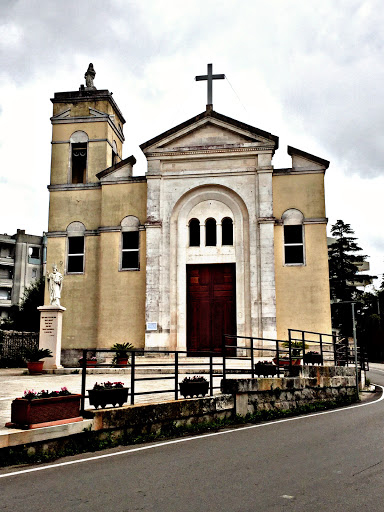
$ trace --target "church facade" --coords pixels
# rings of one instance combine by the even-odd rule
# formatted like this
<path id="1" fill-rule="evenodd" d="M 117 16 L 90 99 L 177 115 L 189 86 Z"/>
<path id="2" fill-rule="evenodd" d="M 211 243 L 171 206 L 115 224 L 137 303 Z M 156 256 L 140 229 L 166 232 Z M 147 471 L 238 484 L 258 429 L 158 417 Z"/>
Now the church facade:
<path id="1" fill-rule="evenodd" d="M 51 178 L 47 265 L 56 264 L 64 276 L 61 303 L 66 309 L 63 320 L 62 349 L 67 350 L 86 348 L 109 348 L 113 343 L 129 341 L 139 348 L 220 352 L 223 334 L 286 340 L 288 328 L 331 333 L 331 325 L 324 189 L 324 174 L 330 162 L 292 147 L 287 147 L 293 163 L 288 169 L 273 169 L 272 160 L 279 143 L 277 136 L 215 112 L 209 104 L 204 112 L 140 145 L 148 163 L 146 176 L 133 176 L 134 156 L 122 159 L 124 117 L 108 90 L 96 90 L 92 85 L 74 92 L 55 93 L 53 100 Z"/>

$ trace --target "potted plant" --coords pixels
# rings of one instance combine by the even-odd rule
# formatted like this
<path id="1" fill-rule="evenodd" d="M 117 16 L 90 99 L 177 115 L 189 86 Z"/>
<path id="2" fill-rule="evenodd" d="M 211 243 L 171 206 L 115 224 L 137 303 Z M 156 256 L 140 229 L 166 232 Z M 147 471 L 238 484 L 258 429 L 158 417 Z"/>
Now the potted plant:
<path id="1" fill-rule="evenodd" d="M 194 396 L 198 397 L 200 395 L 205 396 L 208 392 L 209 384 L 206 378 L 202 376 L 195 376 L 193 377 L 185 377 L 182 382 L 181 381 L 179 385 L 181 394 L 185 399 L 188 395 L 192 398 Z"/>
<path id="2" fill-rule="evenodd" d="M 302 356 L 301 355 L 304 347 L 306 350 L 309 346 L 303 341 L 287 341 L 282 343 L 284 347 L 289 349 L 290 345 L 291 347 L 291 351 L 292 357 Z"/>
<path id="3" fill-rule="evenodd" d="M 290 365 L 290 361 L 289 356 L 283 355 L 285 356 L 280 356 L 279 359 L 277 357 L 273 358 L 273 363 L 277 366 L 288 366 Z M 295 366 L 300 366 L 301 360 L 300 356 L 299 358 L 292 357 L 292 365 Z"/>
<path id="4" fill-rule="evenodd" d="M 272 361 L 265 360 L 263 361 L 258 361 L 255 365 L 255 373 L 256 375 L 265 377 L 272 376 L 272 377 L 278 374 L 278 368 L 274 365 Z"/>
<path id="5" fill-rule="evenodd" d="M 78 421 L 82 420 L 80 413 L 80 404 L 81 394 L 71 394 L 65 386 L 59 391 L 51 391 L 43 390 L 39 392 L 32 390 L 25 391 L 23 398 L 16 398 L 11 405 L 11 423 L 7 423 L 6 426 L 11 427 L 34 428 Z"/>
<path id="6" fill-rule="evenodd" d="M 320 365 L 323 364 L 323 360 L 322 356 L 319 352 L 315 351 L 308 351 L 304 356 L 303 360 L 304 364 L 316 364 Z"/>
<path id="7" fill-rule="evenodd" d="M 115 350 L 115 355 L 113 359 L 113 364 L 117 365 L 117 366 L 130 364 L 129 363 L 129 358 L 128 351 L 134 349 L 134 347 L 131 343 L 127 342 L 128 343 L 115 343 L 111 348 L 114 352 Z"/>
<path id="8" fill-rule="evenodd" d="M 43 349 L 36 347 L 31 348 L 25 347 L 23 351 L 23 355 L 27 362 L 27 367 L 30 374 L 41 374 L 43 369 L 44 361 L 42 361 L 43 358 L 52 357 L 52 351 L 49 349 Z"/>
<path id="9" fill-rule="evenodd" d="M 95 367 L 97 364 L 97 358 L 94 356 L 90 357 L 87 357 L 86 362 L 86 366 L 89 367 Z M 81 357 L 78 362 L 81 367 L 83 366 L 83 358 Z"/>
<path id="10" fill-rule="evenodd" d="M 90 405 L 93 405 L 96 409 L 100 406 L 101 408 L 105 408 L 107 404 L 111 404 L 116 407 L 117 405 L 121 406 L 127 401 L 129 388 L 124 386 L 124 382 L 108 382 L 110 381 L 98 384 L 97 381 L 92 390 L 87 390 L 88 392 Z"/>

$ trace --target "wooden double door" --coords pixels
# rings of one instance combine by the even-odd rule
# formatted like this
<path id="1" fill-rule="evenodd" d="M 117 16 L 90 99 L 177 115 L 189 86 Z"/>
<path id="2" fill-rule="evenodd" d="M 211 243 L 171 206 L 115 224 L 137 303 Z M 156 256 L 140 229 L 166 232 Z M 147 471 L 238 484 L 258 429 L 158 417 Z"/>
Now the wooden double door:
<path id="1" fill-rule="evenodd" d="M 234 264 L 199 264 L 187 265 L 187 352 L 196 353 L 210 351 L 222 353 L 223 334 L 236 334 L 236 269 Z"/>

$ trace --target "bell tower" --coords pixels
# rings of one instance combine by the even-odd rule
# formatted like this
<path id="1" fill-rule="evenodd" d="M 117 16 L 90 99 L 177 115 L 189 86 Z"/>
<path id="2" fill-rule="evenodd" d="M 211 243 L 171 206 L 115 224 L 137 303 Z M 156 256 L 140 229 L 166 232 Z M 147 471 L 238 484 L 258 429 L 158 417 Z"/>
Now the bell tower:
<path id="1" fill-rule="evenodd" d="M 85 74 L 85 86 L 81 85 L 78 91 L 55 93 L 51 100 L 53 104 L 52 131 L 51 185 L 86 185 L 98 182 L 97 173 L 118 163 L 122 160 L 122 146 L 124 141 L 123 128 L 125 121 L 119 108 L 108 90 L 98 90 L 93 83 L 95 72 L 92 64 L 90 64 Z"/>

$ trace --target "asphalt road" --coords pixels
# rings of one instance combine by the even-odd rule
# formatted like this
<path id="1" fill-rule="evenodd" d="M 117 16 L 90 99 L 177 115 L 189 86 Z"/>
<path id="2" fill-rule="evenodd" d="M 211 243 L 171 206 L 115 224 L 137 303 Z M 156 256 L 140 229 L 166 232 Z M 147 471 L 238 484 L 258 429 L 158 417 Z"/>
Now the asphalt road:
<path id="1" fill-rule="evenodd" d="M 130 448 L 123 448 L 63 459 L 52 465 L 0 470 L 0 510 L 13 512 L 64 511 L 123 512 L 127 511 L 182 512 L 217 512 L 294 511 L 329 512 L 384 511 L 384 400 L 366 403 L 362 406 L 224 431 L 219 433 Z M 370 371 L 369 377 L 373 382 L 384 385 L 384 369 Z"/>

